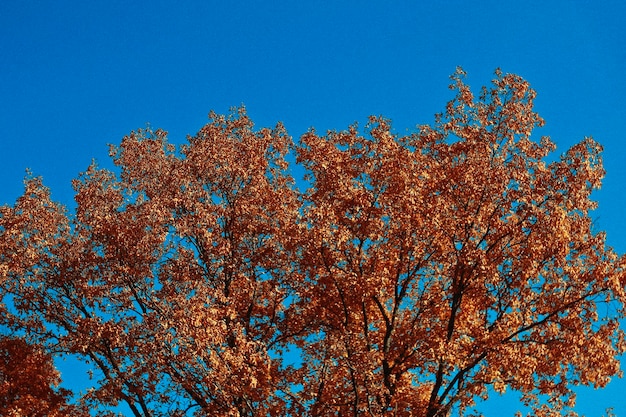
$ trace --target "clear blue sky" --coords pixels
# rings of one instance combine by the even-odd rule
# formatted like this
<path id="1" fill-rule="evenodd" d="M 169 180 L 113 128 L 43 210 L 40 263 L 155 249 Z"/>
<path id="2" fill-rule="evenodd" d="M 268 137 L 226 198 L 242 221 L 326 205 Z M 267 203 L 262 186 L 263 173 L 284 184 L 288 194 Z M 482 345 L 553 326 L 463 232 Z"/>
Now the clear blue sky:
<path id="1" fill-rule="evenodd" d="M 147 124 L 169 130 L 171 142 L 180 143 L 206 123 L 209 110 L 226 113 L 230 107 L 245 104 L 257 126 L 272 126 L 281 120 L 295 139 L 313 125 L 320 131 L 344 128 L 355 121 L 364 122 L 370 113 L 391 118 L 398 134 L 413 129 L 415 125 L 431 122 L 435 113 L 443 110 L 452 93 L 447 89 L 448 77 L 459 64 L 468 72 L 468 82 L 476 89 L 489 82 L 496 67 L 525 77 L 538 92 L 536 108 L 548 123 L 538 134 L 551 135 L 560 153 L 589 134 L 604 145 L 607 176 L 602 190 L 595 195 L 601 206 L 594 214 L 598 228 L 608 232 L 608 242 L 621 253 L 626 252 L 626 177 L 624 125 L 626 118 L 626 3 L 619 1 L 472 1 L 323 1 L 184 1 L 51 1 L 3 0 L 0 4 L 0 204 L 12 204 L 21 192 L 26 167 L 43 176 L 57 201 L 72 205 L 71 180 L 95 158 L 102 166 L 110 166 L 107 143 L 119 143 L 122 136 Z M 607 406 L 626 417 L 626 381 L 620 379 L 601 392 L 582 390 L 579 396 L 580 412 L 599 417 Z M 486 416 L 512 415 L 517 401 L 509 396 L 485 406 Z M 68 371 L 64 376 L 70 388 L 76 376 Z"/>

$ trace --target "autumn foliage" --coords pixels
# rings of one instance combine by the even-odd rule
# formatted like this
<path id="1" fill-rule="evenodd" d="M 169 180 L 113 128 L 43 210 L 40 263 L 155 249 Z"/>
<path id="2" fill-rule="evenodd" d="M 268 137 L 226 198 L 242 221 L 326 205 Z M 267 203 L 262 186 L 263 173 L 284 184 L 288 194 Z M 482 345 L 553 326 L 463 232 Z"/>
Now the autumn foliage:
<path id="1" fill-rule="evenodd" d="M 311 129 L 294 144 L 282 125 L 256 130 L 243 108 L 226 117 L 211 113 L 209 123 L 180 148 L 168 143 L 165 131 L 138 130 L 111 149 L 115 172 L 92 165 L 74 182 L 76 211 L 72 216 L 52 200 L 40 178 L 28 177 L 24 193 L 14 205 L 0 208 L 0 291 L 6 305 L 1 314 L 3 325 L 44 349 L 76 356 L 94 370 L 94 388 L 82 394 L 81 404 L 106 416 L 108 409 L 123 402 L 134 416 L 407 416 L 430 417 L 469 413 L 478 399 L 509 390 L 517 391 L 535 416 L 568 413 L 574 404 L 573 385 L 603 386 L 620 373 L 618 357 L 626 348 L 618 320 L 624 317 L 625 283 L 622 260 L 605 245 L 605 234 L 593 231 L 590 193 L 600 186 L 603 173 L 600 145 L 588 137 L 557 158 L 550 138 L 531 139 L 531 132 L 544 122 L 533 110 L 534 91 L 518 76 L 497 72 L 493 84 L 474 98 L 460 69 L 451 77 L 456 96 L 432 124 L 404 137 L 395 134 L 388 119 L 371 117 L 363 132 L 356 126 L 321 135 Z M 307 179 L 295 183 L 292 155 Z"/>
<path id="2" fill-rule="evenodd" d="M 76 407 L 68 404 L 71 392 L 58 386 L 60 379 L 58 371 L 54 367 L 51 355 L 42 351 L 36 347 L 28 344 L 23 340 L 18 338 L 0 337 L 0 415 L 8 417 L 63 417 L 68 415 L 77 416 L 87 416 L 88 414 Z"/>

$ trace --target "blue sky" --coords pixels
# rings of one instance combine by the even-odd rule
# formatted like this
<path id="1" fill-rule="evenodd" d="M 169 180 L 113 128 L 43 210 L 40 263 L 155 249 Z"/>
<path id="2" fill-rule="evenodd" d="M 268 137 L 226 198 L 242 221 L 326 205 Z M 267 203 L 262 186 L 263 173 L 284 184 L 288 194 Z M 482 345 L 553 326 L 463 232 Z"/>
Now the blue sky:
<path id="1" fill-rule="evenodd" d="M 468 83 L 476 89 L 490 81 L 496 68 L 523 76 L 538 92 L 536 107 L 547 123 L 536 135 L 550 135 L 561 152 L 587 135 L 603 143 L 607 175 L 602 189 L 595 196 L 600 206 L 594 215 L 598 229 L 608 231 L 608 242 L 621 253 L 626 252 L 626 183 L 624 123 L 626 119 L 626 24 L 626 3 L 619 1 L 526 1 L 522 2 L 470 1 L 388 1 L 227 2 L 223 1 L 33 1 L 3 0 L 0 7 L 0 204 L 12 204 L 21 192 L 26 167 L 43 177 L 57 201 L 72 205 L 71 181 L 95 159 L 103 166 L 110 166 L 107 143 L 118 143 L 124 135 L 147 124 L 170 131 L 170 142 L 181 143 L 206 123 L 209 110 L 226 113 L 230 107 L 245 104 L 257 126 L 272 126 L 281 120 L 295 139 L 313 125 L 319 131 L 342 129 L 356 121 L 365 122 L 369 114 L 381 114 L 393 120 L 396 131 L 401 134 L 433 119 L 433 114 L 442 110 L 452 94 L 447 88 L 449 75 L 460 65 L 468 72 Z M 601 392 L 582 390 L 579 395 L 580 411 L 599 417 L 607 406 L 626 416 L 626 381 L 620 379 Z M 484 407 L 487 416 L 511 415 L 516 408 L 515 398 L 506 397 Z M 69 372 L 64 375 L 70 388 L 76 376 Z"/>

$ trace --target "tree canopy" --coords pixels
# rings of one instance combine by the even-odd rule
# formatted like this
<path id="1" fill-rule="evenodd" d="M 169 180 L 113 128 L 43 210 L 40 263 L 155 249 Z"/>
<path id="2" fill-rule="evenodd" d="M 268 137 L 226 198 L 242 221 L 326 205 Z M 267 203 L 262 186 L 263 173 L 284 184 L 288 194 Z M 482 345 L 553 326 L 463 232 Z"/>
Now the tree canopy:
<path id="1" fill-rule="evenodd" d="M 624 261 L 605 244 L 605 234 L 594 230 L 590 213 L 596 206 L 590 196 L 604 177 L 600 145 L 588 137 L 556 157 L 554 143 L 548 137 L 533 138 L 530 133 L 545 122 L 532 108 L 536 92 L 519 76 L 497 72 L 492 84 L 473 95 L 460 68 L 451 78 L 455 96 L 433 123 L 403 137 L 394 132 L 388 119 L 373 116 L 362 130 L 357 125 L 322 135 L 311 129 L 295 144 L 282 125 L 256 130 L 243 107 L 226 116 L 211 113 L 209 123 L 180 147 L 168 143 L 166 131 L 145 129 L 133 132 L 110 152 L 117 169 L 110 171 L 93 164 L 74 181 L 76 212 L 71 215 L 51 198 L 40 177 L 27 177 L 24 194 L 13 205 L 0 208 L 0 295 L 5 304 L 0 315 L 6 330 L 20 335 L 47 352 L 72 355 L 93 368 L 94 388 L 81 395 L 80 404 L 107 416 L 111 407 L 124 402 L 134 416 L 341 416 L 346 415 L 438 417 L 471 412 L 477 400 L 509 389 L 517 392 L 536 417 L 572 413 L 574 385 L 601 387 L 621 372 L 618 357 L 626 348 L 619 322 L 624 316 L 625 289 Z M 304 169 L 307 178 L 297 183 L 293 178 L 294 165 Z"/>

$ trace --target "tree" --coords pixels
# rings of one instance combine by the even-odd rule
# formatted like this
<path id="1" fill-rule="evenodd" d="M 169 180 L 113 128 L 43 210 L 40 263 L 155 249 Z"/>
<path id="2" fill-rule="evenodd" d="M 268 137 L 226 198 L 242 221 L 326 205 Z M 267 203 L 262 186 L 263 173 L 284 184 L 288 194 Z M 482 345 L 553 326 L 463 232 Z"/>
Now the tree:
<path id="1" fill-rule="evenodd" d="M 60 381 L 59 375 L 53 365 L 51 356 L 19 338 L 0 337 L 0 415 L 18 417 L 22 416 L 37 417 L 59 417 L 68 415 L 81 416 L 87 414 L 78 408 L 67 404 L 71 391 L 57 387 Z"/>
<path id="2" fill-rule="evenodd" d="M 588 137 L 557 159 L 550 156 L 555 147 L 548 137 L 534 142 L 530 132 L 544 122 L 533 110 L 534 91 L 518 76 L 497 72 L 493 85 L 474 98 L 460 69 L 451 77 L 456 95 L 432 126 L 422 126 L 415 134 L 399 137 L 383 117 L 372 117 L 362 134 L 356 125 L 320 136 L 312 129 L 295 145 L 282 126 L 256 130 L 242 107 L 227 117 L 211 113 L 209 123 L 179 149 L 168 143 L 166 131 L 138 130 L 110 149 L 118 173 L 92 166 L 74 182 L 77 206 L 75 216 L 53 201 L 39 177 L 27 177 L 24 196 L 0 211 L 0 292 L 11 306 L 2 312 L 3 323 L 53 351 L 73 355 L 91 365 L 97 378 L 94 389 L 82 396 L 82 403 L 106 416 L 108 407 L 124 401 L 134 416 L 197 415 L 306 415 L 443 416 L 470 411 L 476 399 L 512 388 L 537 416 L 566 413 L 574 403 L 573 385 L 603 386 L 620 371 L 618 357 L 626 348 L 618 321 L 624 317 L 624 261 L 605 245 L 605 234 L 594 232 L 589 214 L 596 207 L 589 194 L 601 185 L 601 146 Z M 306 184 L 296 184 L 290 174 L 289 155 L 294 153 L 307 174 Z"/>

